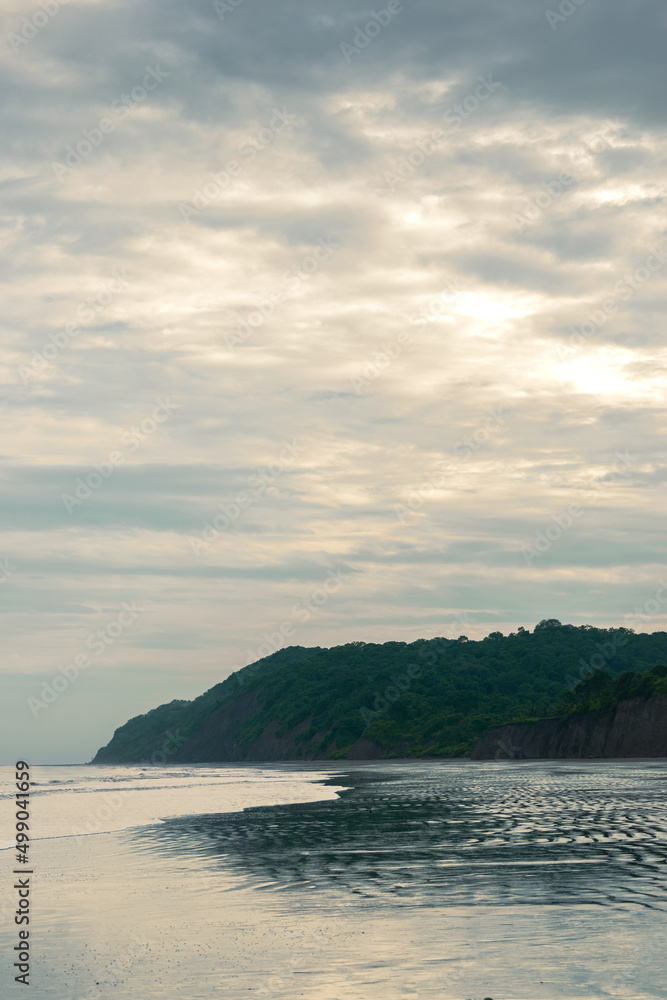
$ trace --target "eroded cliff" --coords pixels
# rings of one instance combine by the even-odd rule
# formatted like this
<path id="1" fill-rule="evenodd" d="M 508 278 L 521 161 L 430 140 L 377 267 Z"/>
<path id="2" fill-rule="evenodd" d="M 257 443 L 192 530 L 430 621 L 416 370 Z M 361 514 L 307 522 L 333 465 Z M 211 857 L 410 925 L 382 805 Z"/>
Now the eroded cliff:
<path id="1" fill-rule="evenodd" d="M 636 758 L 667 756 L 667 696 L 649 698 L 639 697 L 621 701 L 612 709 L 604 712 L 580 712 L 564 718 L 544 719 L 533 722 L 515 723 L 492 727 L 474 747 L 470 758 L 475 760 L 492 759 Z"/>

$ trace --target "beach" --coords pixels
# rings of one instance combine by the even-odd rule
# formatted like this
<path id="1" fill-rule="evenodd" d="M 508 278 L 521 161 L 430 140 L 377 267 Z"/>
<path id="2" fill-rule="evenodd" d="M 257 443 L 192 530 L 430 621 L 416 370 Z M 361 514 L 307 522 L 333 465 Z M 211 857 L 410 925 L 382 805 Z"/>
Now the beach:
<path id="1" fill-rule="evenodd" d="M 33 801 L 31 968 L 33 995 L 51 1000 L 97 1000 L 103 998 L 309 997 L 313 1000 L 358 1000 L 362 997 L 522 1000 L 667 997 L 662 978 L 667 902 L 664 761 L 606 762 L 395 762 L 196 767 L 35 767 Z M 3 955 L 7 956 L 15 943 L 11 894 L 2 904 Z M 4 887 L 10 886 L 13 851 L 2 850 Z M 3 797 L 8 793 L 9 769 L 3 769 Z"/>

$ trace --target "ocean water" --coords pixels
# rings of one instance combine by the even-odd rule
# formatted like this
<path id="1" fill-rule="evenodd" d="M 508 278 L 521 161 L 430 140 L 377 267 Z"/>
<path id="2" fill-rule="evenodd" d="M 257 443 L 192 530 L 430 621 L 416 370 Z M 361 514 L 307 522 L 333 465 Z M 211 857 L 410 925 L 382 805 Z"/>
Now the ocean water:
<path id="1" fill-rule="evenodd" d="M 604 998 L 667 998 L 667 761 L 601 762 L 400 762 L 204 767 L 35 767 L 32 806 L 32 995 L 57 1000 L 153 998 L 264 997 L 342 1000 L 423 998 L 517 1000 Z M 4 997 L 16 990 L 9 957 L 16 941 L 13 851 L 3 849 L 0 924 Z M 11 769 L 2 769 L 1 830 L 11 835 Z"/>

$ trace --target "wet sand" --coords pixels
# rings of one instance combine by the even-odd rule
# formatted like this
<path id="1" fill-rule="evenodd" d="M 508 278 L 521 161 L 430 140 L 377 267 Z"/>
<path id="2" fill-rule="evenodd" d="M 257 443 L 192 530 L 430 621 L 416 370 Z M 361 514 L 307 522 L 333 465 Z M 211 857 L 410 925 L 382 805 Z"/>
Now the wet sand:
<path id="1" fill-rule="evenodd" d="M 96 836 L 37 842 L 34 867 L 41 873 L 35 897 L 34 995 L 55 1000 L 150 998 L 265 997 L 334 1000 L 430 998 L 516 1000 L 667 997 L 663 984 L 667 921 L 665 763 L 652 761 L 473 764 L 418 763 L 357 765 L 335 780 L 339 799 L 252 809 L 242 813 L 191 816 Z"/>

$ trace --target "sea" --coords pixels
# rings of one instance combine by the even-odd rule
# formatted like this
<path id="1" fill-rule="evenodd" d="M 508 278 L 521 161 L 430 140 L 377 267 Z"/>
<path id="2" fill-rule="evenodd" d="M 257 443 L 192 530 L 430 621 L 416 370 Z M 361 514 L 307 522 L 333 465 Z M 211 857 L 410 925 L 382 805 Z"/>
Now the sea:
<path id="1" fill-rule="evenodd" d="M 2 997 L 23 997 L 23 984 L 16 982 L 18 881 L 30 873 L 30 992 L 24 995 L 46 1000 L 186 1000 L 274 998 L 320 1000 L 563 1000 L 667 998 L 667 760 L 586 761 L 505 761 L 336 762 L 183 766 L 32 766 L 28 866 L 18 862 L 12 836 L 15 821 L 14 768 L 0 768 L 0 990 Z"/>

